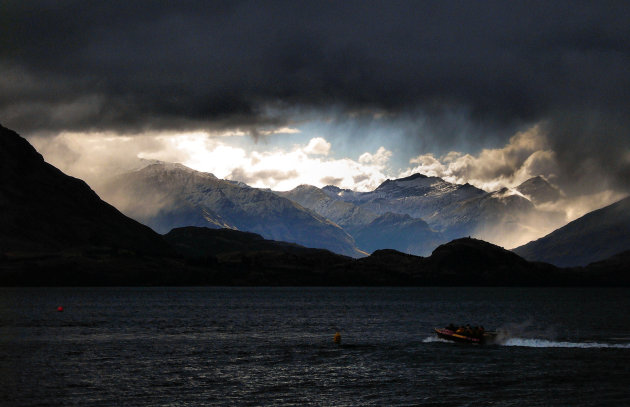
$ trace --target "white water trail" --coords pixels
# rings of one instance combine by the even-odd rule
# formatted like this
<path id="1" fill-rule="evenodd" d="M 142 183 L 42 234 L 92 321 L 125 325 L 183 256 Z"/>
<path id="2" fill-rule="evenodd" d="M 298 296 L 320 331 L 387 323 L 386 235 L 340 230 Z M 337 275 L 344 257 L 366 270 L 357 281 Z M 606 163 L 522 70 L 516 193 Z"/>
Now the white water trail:
<path id="1" fill-rule="evenodd" d="M 499 343 L 500 345 L 505 346 L 525 347 L 546 348 L 582 348 L 586 349 L 593 348 L 607 348 L 630 349 L 630 344 L 627 343 L 623 344 L 612 344 L 592 342 L 574 342 L 554 341 L 542 339 L 516 338 L 509 338 Z"/>
<path id="2" fill-rule="evenodd" d="M 576 342 L 556 341 L 544 339 L 511 337 L 513 338 L 503 338 L 488 345 L 494 345 L 512 347 L 550 348 L 573 348 L 592 349 L 599 348 L 622 349 L 630 349 L 630 343 L 612 343 L 590 342 Z M 453 342 L 433 336 L 428 336 L 421 341 L 424 343 L 453 343 Z"/>
<path id="3" fill-rule="evenodd" d="M 423 343 L 430 343 L 437 342 L 448 343 L 449 341 L 439 338 L 436 336 L 430 336 L 422 340 Z"/>

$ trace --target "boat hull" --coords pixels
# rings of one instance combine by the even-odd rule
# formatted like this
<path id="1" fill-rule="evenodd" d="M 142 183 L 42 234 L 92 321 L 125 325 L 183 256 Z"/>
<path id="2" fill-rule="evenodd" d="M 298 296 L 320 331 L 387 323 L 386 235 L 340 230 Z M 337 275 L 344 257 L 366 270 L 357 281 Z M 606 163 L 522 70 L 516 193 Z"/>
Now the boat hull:
<path id="1" fill-rule="evenodd" d="M 439 338 L 455 342 L 464 343 L 470 343 L 477 344 L 481 343 L 481 339 L 458 334 L 450 330 L 446 329 L 435 328 L 436 333 Z"/>
<path id="2" fill-rule="evenodd" d="M 462 343 L 477 344 L 486 344 L 492 342 L 496 336 L 496 334 L 487 332 L 483 336 L 479 337 L 475 337 L 459 334 L 455 332 L 448 329 L 442 328 L 435 328 L 434 330 L 439 338 L 447 340 L 454 342 Z"/>

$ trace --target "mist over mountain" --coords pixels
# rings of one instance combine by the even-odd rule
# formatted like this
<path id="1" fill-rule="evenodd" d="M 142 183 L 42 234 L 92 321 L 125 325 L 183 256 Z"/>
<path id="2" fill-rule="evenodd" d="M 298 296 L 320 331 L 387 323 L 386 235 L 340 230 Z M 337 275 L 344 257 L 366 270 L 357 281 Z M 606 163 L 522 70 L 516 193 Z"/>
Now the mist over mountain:
<path id="1" fill-rule="evenodd" d="M 165 233 L 176 227 L 191 226 L 202 226 L 214 228 L 228 228 L 257 233 L 268 239 L 294 242 L 308 247 L 329 249 L 334 252 L 356 257 L 366 255 L 358 250 L 352 237 L 339 226 L 323 217 L 271 192 L 219 179 L 211 174 L 195 171 L 179 164 L 159 163 L 114 178 L 99 186 L 99 193 L 124 213 L 161 233 Z"/>
<path id="2" fill-rule="evenodd" d="M 391 212 L 387 212 L 366 225 L 352 230 L 352 234 L 359 246 L 364 250 L 370 253 L 380 249 L 394 249 L 405 253 L 423 256 L 427 256 L 440 244 L 445 242 L 444 236 L 440 233 L 433 230 L 424 220 L 417 218 L 413 218 L 406 214 L 396 214 Z"/>
<path id="3" fill-rule="evenodd" d="M 630 198 L 593 212 L 554 233 L 560 235 L 570 232 L 568 241 L 572 249 L 591 251 L 594 243 L 618 254 L 585 267 L 561 268 L 548 264 L 528 261 L 511 252 L 490 243 L 470 238 L 459 239 L 440 245 L 427 257 L 419 257 L 392 250 L 377 250 L 369 257 L 355 259 L 322 249 L 304 247 L 294 243 L 269 240 L 260 235 L 231 229 L 216 229 L 192 227 L 177 228 L 162 236 L 124 215 L 101 199 L 82 181 L 68 176 L 45 162 L 29 143 L 14 132 L 0 126 L 0 284 L 5 285 L 212 285 L 402 285 L 587 285 L 630 285 L 630 259 L 628 241 Z M 222 181 L 209 174 L 198 173 L 179 165 L 159 163 L 137 172 L 169 187 L 140 190 L 129 199 L 140 199 L 143 193 L 161 202 L 173 202 L 181 193 L 199 188 L 206 192 L 214 182 Z M 385 242 L 403 237 L 411 230 L 430 230 L 426 222 L 408 215 L 388 212 L 373 219 L 362 231 L 372 228 Z M 249 190 L 270 194 L 281 202 L 288 201 L 269 192 L 225 182 L 228 186 L 244 191 L 223 191 L 225 200 Z M 231 220 L 208 211 L 201 216 L 214 226 Z M 235 201 L 234 206 L 244 205 L 243 201 Z M 265 201 L 272 198 L 261 194 Z M 251 205 L 258 205 L 252 197 Z"/>
<path id="4" fill-rule="evenodd" d="M 121 214 L 116 208 L 101 200 L 93 190 L 83 181 L 66 175 L 45 161 L 27 141 L 11 130 L 0 126 L 0 245 L 0 253 L 10 257 L 40 255 L 64 252 L 68 253 L 89 250 L 111 250 L 115 253 L 120 249 L 140 254 L 164 256 L 175 253 L 159 235 L 146 226 Z"/>
<path id="5" fill-rule="evenodd" d="M 515 188 L 519 192 L 526 196 L 535 204 L 539 204 L 556 201 L 561 197 L 561 193 L 559 189 L 540 176 L 536 176 L 524 182 Z"/>
<path id="6" fill-rule="evenodd" d="M 553 232 L 539 239 L 514 249 L 514 252 L 529 260 L 546 262 L 564 267 L 573 266 L 583 266 L 593 262 L 600 261 L 626 250 L 630 250 L 630 196 L 613 204 L 587 214 L 573 221 Z"/>

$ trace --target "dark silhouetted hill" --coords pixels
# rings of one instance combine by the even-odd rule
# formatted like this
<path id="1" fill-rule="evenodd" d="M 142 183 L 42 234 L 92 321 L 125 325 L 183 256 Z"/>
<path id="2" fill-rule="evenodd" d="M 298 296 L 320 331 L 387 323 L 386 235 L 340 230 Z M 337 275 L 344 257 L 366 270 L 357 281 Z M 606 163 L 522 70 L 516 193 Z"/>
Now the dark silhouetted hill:
<path id="1" fill-rule="evenodd" d="M 77 250 L 92 250 L 109 248 L 122 249 L 138 254 L 162 256 L 175 253 L 162 237 L 147 227 L 123 215 L 115 208 L 102 200 L 83 181 L 66 175 L 53 166 L 45 162 L 40 154 L 23 138 L 13 131 L 0 126 L 0 226 L 0 253 L 7 257 Z"/>
<path id="2" fill-rule="evenodd" d="M 371 256 L 359 259 L 339 255 L 327 250 L 306 248 L 297 244 L 268 240 L 257 234 L 233 230 L 192 227 L 174 229 L 163 237 L 137 222 L 126 217 L 98 197 L 84 182 L 66 175 L 49 164 L 22 138 L 12 131 L 0 127 L 0 285 L 79 286 L 108 285 L 286 285 L 355 286 L 468 285 L 472 286 L 565 285 L 630 285 L 630 251 L 584 267 L 563 269 L 547 264 L 530 262 L 507 250 L 480 240 L 459 239 L 440 246 L 427 258 L 405 254 L 392 250 L 377 250 Z M 620 218 L 627 200 L 614 205 L 612 209 Z"/>
<path id="3" fill-rule="evenodd" d="M 554 266 L 546 264 L 529 262 L 508 250 L 481 240 L 468 238 L 463 238 L 452 241 L 437 248 L 427 260 L 427 266 L 431 273 L 438 277 L 435 282 L 441 284 L 481 285 L 485 284 L 494 285 L 531 285 L 538 281 L 544 281 L 548 284 L 562 283 L 558 279 L 559 270 Z"/>
<path id="4" fill-rule="evenodd" d="M 360 273 L 351 278 L 350 274 L 340 275 L 335 270 L 335 266 L 350 263 L 354 259 L 323 249 L 307 248 L 296 244 L 278 241 L 268 240 L 257 234 L 227 229 L 213 229 L 202 227 L 184 227 L 175 229 L 164 236 L 166 240 L 193 265 L 211 267 L 216 277 L 216 283 L 234 285 L 355 285 L 363 279 Z"/>
<path id="5" fill-rule="evenodd" d="M 630 197 L 621 200 L 611 205 L 589 213 L 573 221 L 544 237 L 514 249 L 515 253 L 529 260 L 545 262 L 564 267 L 581 266 L 608 258 L 625 250 L 630 250 Z"/>

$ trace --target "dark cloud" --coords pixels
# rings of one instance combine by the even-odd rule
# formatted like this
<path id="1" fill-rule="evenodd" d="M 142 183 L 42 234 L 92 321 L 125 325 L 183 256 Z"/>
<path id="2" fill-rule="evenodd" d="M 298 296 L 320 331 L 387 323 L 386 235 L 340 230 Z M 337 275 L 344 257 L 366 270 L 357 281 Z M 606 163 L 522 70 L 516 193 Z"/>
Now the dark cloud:
<path id="1" fill-rule="evenodd" d="M 140 1 L 9 1 L 4 3 L 0 24 L 0 121 L 22 132 L 99 129 L 138 131 L 149 128 L 238 128 L 255 133 L 266 127 L 284 125 L 292 119 L 286 112 L 335 108 L 347 113 L 372 110 L 386 113 L 390 119 L 421 114 L 435 121 L 435 129 L 448 129 L 450 111 L 461 111 L 474 129 L 504 130 L 506 138 L 524 123 L 546 121 L 552 144 L 566 161 L 566 178 L 593 170 L 614 176 L 611 182 L 625 186 L 629 169 L 627 154 L 630 141 L 630 6 L 627 2 L 537 1 L 440 1 L 428 2 L 406 1 L 258 1 L 190 1 L 168 2 Z M 461 136 L 461 129 L 443 133 L 444 143 Z M 573 172 L 571 165 L 585 162 L 587 154 L 590 163 Z"/>

